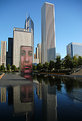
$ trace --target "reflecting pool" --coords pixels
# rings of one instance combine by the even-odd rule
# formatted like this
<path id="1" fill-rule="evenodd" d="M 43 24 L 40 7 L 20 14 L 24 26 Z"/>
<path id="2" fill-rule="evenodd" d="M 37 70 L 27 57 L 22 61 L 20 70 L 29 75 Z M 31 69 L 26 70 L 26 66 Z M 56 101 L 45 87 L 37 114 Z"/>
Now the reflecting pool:
<path id="1" fill-rule="evenodd" d="M 22 82 L 22 84 L 13 85 L 9 85 L 5 86 L 6 85 L 0 86 L 0 120 L 3 121 L 82 121 L 82 79 L 77 79 L 62 77 L 56 76 L 50 77 L 52 76 L 36 76 L 36 75 L 30 80 L 25 80 L 30 82 L 26 84 Z"/>

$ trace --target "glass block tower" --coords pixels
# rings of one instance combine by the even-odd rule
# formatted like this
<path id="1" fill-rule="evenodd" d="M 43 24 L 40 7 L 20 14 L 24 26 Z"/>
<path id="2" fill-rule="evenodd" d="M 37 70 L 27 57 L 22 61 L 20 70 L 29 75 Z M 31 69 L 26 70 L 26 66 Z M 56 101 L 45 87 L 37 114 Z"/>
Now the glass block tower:
<path id="1" fill-rule="evenodd" d="M 32 33 L 32 41 L 33 51 L 34 49 L 34 24 L 30 16 L 27 18 L 26 16 L 25 24 L 25 28 L 27 31 Z"/>
<path id="2" fill-rule="evenodd" d="M 67 45 L 67 55 L 69 55 L 72 59 L 73 57 L 74 56 L 82 56 L 82 43 L 72 43 L 74 42 L 70 43 Z"/>

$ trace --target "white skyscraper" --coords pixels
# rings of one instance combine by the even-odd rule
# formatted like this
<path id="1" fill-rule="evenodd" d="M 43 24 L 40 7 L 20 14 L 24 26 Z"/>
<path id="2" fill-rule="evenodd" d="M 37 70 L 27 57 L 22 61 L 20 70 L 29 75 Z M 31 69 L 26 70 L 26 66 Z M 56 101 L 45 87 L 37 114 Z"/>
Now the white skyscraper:
<path id="1" fill-rule="evenodd" d="M 33 46 L 32 39 L 32 33 L 27 31 L 27 29 L 15 28 L 14 27 L 13 36 L 13 65 L 15 65 L 17 67 L 21 66 L 20 65 L 20 47 L 23 46 Z"/>
<path id="2" fill-rule="evenodd" d="M 46 1 L 42 7 L 41 12 L 41 33 L 42 39 L 41 37 L 42 40 L 42 44 L 41 42 L 42 45 L 41 46 L 42 50 L 41 48 L 42 52 L 41 50 L 42 56 L 41 54 L 42 59 L 42 63 L 49 62 L 50 60 L 54 60 L 56 56 L 56 52 L 55 37 L 55 21 L 54 8 L 54 4 L 52 4 L 47 2 Z"/>
<path id="3" fill-rule="evenodd" d="M 1 41 L 1 66 L 3 63 L 6 68 L 6 41 Z"/>

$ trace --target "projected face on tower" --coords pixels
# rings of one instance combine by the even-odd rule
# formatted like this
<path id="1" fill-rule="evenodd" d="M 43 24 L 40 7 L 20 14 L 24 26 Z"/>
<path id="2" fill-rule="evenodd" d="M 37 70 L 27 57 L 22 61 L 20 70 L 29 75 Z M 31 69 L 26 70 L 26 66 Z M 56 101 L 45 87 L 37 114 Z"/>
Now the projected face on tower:
<path id="1" fill-rule="evenodd" d="M 27 73 L 27 74 L 32 72 L 32 47 L 30 46 L 21 46 L 21 52 L 20 50 L 21 54 L 20 52 L 21 56 L 20 58 L 21 66 L 21 72 L 23 72 L 23 74 Z"/>

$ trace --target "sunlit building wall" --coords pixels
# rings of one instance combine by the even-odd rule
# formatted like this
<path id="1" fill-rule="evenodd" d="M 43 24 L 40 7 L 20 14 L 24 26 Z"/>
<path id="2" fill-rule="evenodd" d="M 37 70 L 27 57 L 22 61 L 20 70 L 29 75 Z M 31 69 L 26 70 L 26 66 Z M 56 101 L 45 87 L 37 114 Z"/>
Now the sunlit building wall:
<path id="1" fill-rule="evenodd" d="M 27 31 L 26 29 L 16 28 L 14 28 L 13 33 L 13 65 L 15 65 L 17 67 L 21 66 L 20 65 L 20 47 L 23 46 L 32 46 L 32 34 L 31 36 L 32 33 Z"/>
<path id="2" fill-rule="evenodd" d="M 34 55 L 34 59 L 36 59 L 36 52 Z"/>
<path id="3" fill-rule="evenodd" d="M 41 63 L 41 44 L 39 44 L 41 43 L 37 44 L 38 52 L 39 63 Z"/>
<path id="4" fill-rule="evenodd" d="M 55 21 L 54 8 L 54 4 L 52 4 L 47 2 L 46 1 L 42 7 L 41 12 L 41 35 L 42 39 L 41 37 L 42 41 L 41 45 L 42 49 L 41 48 L 42 52 L 41 54 L 43 55 L 41 55 L 42 59 L 42 63 L 49 62 L 51 60 L 55 60 L 56 55 L 56 51 L 55 38 Z"/>
<path id="5" fill-rule="evenodd" d="M 82 56 L 82 43 L 71 43 L 67 45 L 67 55 L 69 55 L 72 59 L 73 57 L 74 56 Z"/>
<path id="6" fill-rule="evenodd" d="M 6 68 L 6 48 L 7 44 L 6 41 L 1 41 L 1 66 L 3 64 Z"/>
<path id="7" fill-rule="evenodd" d="M 39 59 L 33 59 L 33 64 L 35 65 L 39 64 Z"/>

